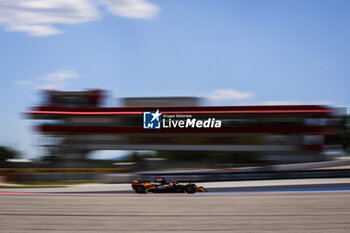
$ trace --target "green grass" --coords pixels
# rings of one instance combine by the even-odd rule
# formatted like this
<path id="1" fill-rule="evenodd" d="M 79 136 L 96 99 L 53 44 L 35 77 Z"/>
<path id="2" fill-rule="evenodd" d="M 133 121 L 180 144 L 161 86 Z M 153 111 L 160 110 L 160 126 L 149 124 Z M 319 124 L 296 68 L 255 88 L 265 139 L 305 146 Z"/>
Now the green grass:
<path id="1" fill-rule="evenodd" d="M 30 185 L 16 186 L 0 185 L 0 189 L 17 189 L 22 188 L 20 189 L 25 188 L 61 188 L 66 187 L 68 186 L 62 185 L 48 185 L 50 186 L 46 185 Z"/>
<path id="2" fill-rule="evenodd" d="M 14 184 L 29 185 L 67 185 L 84 184 L 93 183 L 97 183 L 100 181 L 94 180 L 59 180 L 55 181 L 28 181 L 18 182 L 14 182 Z"/>
<path id="3" fill-rule="evenodd" d="M 77 180 L 79 181 L 73 180 L 62 180 L 58 181 L 32 181 L 14 182 L 9 184 L 13 184 L 15 185 L 0 184 L 0 188 L 57 188 L 66 187 L 70 185 L 83 184 L 93 183 L 97 183 L 100 181 L 94 180 Z"/>

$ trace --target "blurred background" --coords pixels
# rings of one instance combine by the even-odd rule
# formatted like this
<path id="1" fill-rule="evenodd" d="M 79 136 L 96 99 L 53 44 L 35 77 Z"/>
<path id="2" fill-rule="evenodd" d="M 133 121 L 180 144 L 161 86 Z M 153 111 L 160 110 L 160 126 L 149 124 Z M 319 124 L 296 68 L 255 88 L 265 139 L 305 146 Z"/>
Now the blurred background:
<path id="1" fill-rule="evenodd" d="M 97 0 L 44 1 L 38 0 L 17 0 L 13 1 L 0 1 L 0 74 L 1 92 L 0 171 L 1 181 L 73 180 L 98 180 L 119 181 L 116 175 L 138 172 L 185 172 L 228 173 L 250 172 L 256 174 L 255 178 L 264 177 L 258 172 L 305 171 L 323 171 L 322 176 L 341 176 L 349 173 L 349 117 L 346 110 L 348 106 L 350 17 L 348 1 L 249 1 L 223 1 Z M 159 132 L 145 131 L 142 127 L 142 112 L 158 110 L 162 112 L 192 112 L 199 119 L 214 118 L 223 122 L 221 129 L 205 129 L 163 130 Z M 296 172 L 289 176 L 311 176 L 311 173 Z M 286 173 L 268 173 L 274 177 L 287 177 Z"/>

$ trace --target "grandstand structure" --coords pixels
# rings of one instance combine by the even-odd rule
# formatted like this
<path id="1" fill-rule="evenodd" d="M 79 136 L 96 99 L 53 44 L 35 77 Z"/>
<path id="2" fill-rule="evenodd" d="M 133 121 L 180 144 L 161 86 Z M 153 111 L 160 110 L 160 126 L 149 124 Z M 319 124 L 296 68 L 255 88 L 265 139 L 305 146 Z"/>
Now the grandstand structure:
<path id="1" fill-rule="evenodd" d="M 335 127 L 337 119 L 337 112 L 333 107 L 318 105 L 247 106 L 199 106 L 200 100 L 194 97 L 138 98 L 128 98 L 123 100 L 124 105 L 120 107 L 106 107 L 102 104 L 107 93 L 102 90 L 89 90 L 76 92 L 54 91 L 45 91 L 45 98 L 39 106 L 32 107 L 25 113 L 27 117 L 36 121 L 35 130 L 46 137 L 50 143 L 46 145 L 65 151 L 63 155 L 73 159 L 82 159 L 90 152 L 96 150 L 162 150 L 201 151 L 246 151 L 257 152 L 263 159 L 277 161 L 281 163 L 313 161 L 318 161 L 322 159 L 320 154 L 323 150 L 328 137 L 337 134 L 339 129 Z M 219 127 L 161 127 L 157 129 L 148 129 L 144 127 L 144 112 L 152 113 L 157 111 L 160 113 L 161 124 L 165 125 L 174 120 L 178 121 L 192 119 L 205 121 L 209 119 L 214 119 L 221 122 Z"/>

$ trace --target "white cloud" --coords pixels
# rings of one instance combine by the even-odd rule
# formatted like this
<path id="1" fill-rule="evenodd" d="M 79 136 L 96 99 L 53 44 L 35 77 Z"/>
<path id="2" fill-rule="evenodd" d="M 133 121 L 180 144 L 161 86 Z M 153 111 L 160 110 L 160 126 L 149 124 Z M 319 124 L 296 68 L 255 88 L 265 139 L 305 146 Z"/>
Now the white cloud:
<path id="1" fill-rule="evenodd" d="M 75 79 L 76 79 L 80 76 L 76 71 L 72 70 L 58 70 L 54 72 L 44 75 L 44 76 L 37 79 L 37 83 L 35 87 L 38 89 L 63 89 L 67 87 L 71 84 L 70 80 Z"/>
<path id="2" fill-rule="evenodd" d="M 98 0 L 102 3 L 106 5 L 110 13 L 123 17 L 134 18 L 150 18 L 154 17 L 158 14 L 159 10 L 159 7 L 146 1 L 147 0 Z"/>
<path id="3" fill-rule="evenodd" d="M 262 104 L 265 105 L 299 105 L 304 103 L 301 101 L 263 101 Z"/>
<path id="4" fill-rule="evenodd" d="M 211 100 L 240 100 L 253 98 L 255 96 L 254 93 L 248 92 L 243 92 L 232 89 L 217 89 L 206 95 L 207 98 Z"/>
<path id="5" fill-rule="evenodd" d="M 101 12 L 99 8 L 100 4 L 106 6 L 108 11 L 115 15 L 122 17 L 135 18 L 141 19 L 155 17 L 159 11 L 159 7 L 145 0 L 0 0 L 0 25 L 4 25 L 6 30 L 11 31 L 25 32 L 30 36 L 43 36 L 56 35 L 64 32 L 56 27 L 60 24 L 78 24 L 97 20 L 102 16 Z"/>
<path id="6" fill-rule="evenodd" d="M 26 32 L 29 36 L 48 36 L 53 35 L 60 34 L 63 32 L 51 26 L 45 25 L 11 25 L 7 27 L 7 30 L 10 31 Z"/>
<path id="7" fill-rule="evenodd" d="M 14 84 L 19 85 L 30 85 L 34 83 L 31 81 L 15 81 Z"/>
<path id="8" fill-rule="evenodd" d="M 14 84 L 19 85 L 28 85 L 34 87 L 32 88 L 41 89 L 64 89 L 68 87 L 73 79 L 77 79 L 80 76 L 76 71 L 72 70 L 56 70 L 55 72 L 46 74 L 41 77 L 37 78 L 33 80 L 25 81 L 15 81 Z"/>
<path id="9" fill-rule="evenodd" d="M 0 0 L 0 24 L 3 24 L 8 31 L 18 31 L 27 33 L 31 36 L 47 36 L 62 33 L 62 31 L 56 28 L 53 24 L 74 24 L 92 21 L 99 18 L 100 14 L 94 3 L 90 0 Z"/>
<path id="10" fill-rule="evenodd" d="M 264 101 L 260 101 L 255 99 L 255 94 L 251 92 L 246 92 L 238 91 L 234 89 L 228 89 L 230 88 L 224 89 L 217 89 L 203 96 L 210 100 L 215 102 L 216 104 L 219 103 L 223 102 L 227 100 L 234 100 L 235 105 L 236 104 L 245 105 L 333 105 L 335 104 L 331 102 L 326 100 L 315 101 L 311 100 L 312 101 L 298 100 L 278 100 Z"/>
<path id="11" fill-rule="evenodd" d="M 303 101 L 300 100 L 296 101 L 264 101 L 263 100 L 262 105 L 331 105 L 333 104 L 329 101 Z"/>

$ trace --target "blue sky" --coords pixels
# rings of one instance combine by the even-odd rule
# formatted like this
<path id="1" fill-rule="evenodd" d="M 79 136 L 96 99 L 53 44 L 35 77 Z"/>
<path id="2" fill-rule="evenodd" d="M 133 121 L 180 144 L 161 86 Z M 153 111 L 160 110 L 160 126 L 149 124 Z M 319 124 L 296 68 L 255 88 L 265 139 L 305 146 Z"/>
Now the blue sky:
<path id="1" fill-rule="evenodd" d="M 350 1 L 311 1 L 244 0 L 240 1 L 229 0 L 87 0 L 0 0 L 0 61 L 1 105 L 2 113 L 0 117 L 1 127 L 0 144 L 14 147 L 20 150 L 28 157 L 33 157 L 41 153 L 36 146 L 37 140 L 30 126 L 34 123 L 22 118 L 19 113 L 39 103 L 40 89 L 79 90 L 87 88 L 102 88 L 110 91 L 109 103 L 114 103 L 113 98 L 141 96 L 199 96 L 207 98 L 205 103 L 211 105 L 282 104 L 328 104 L 336 106 L 350 106 L 348 90 L 350 70 Z"/>

